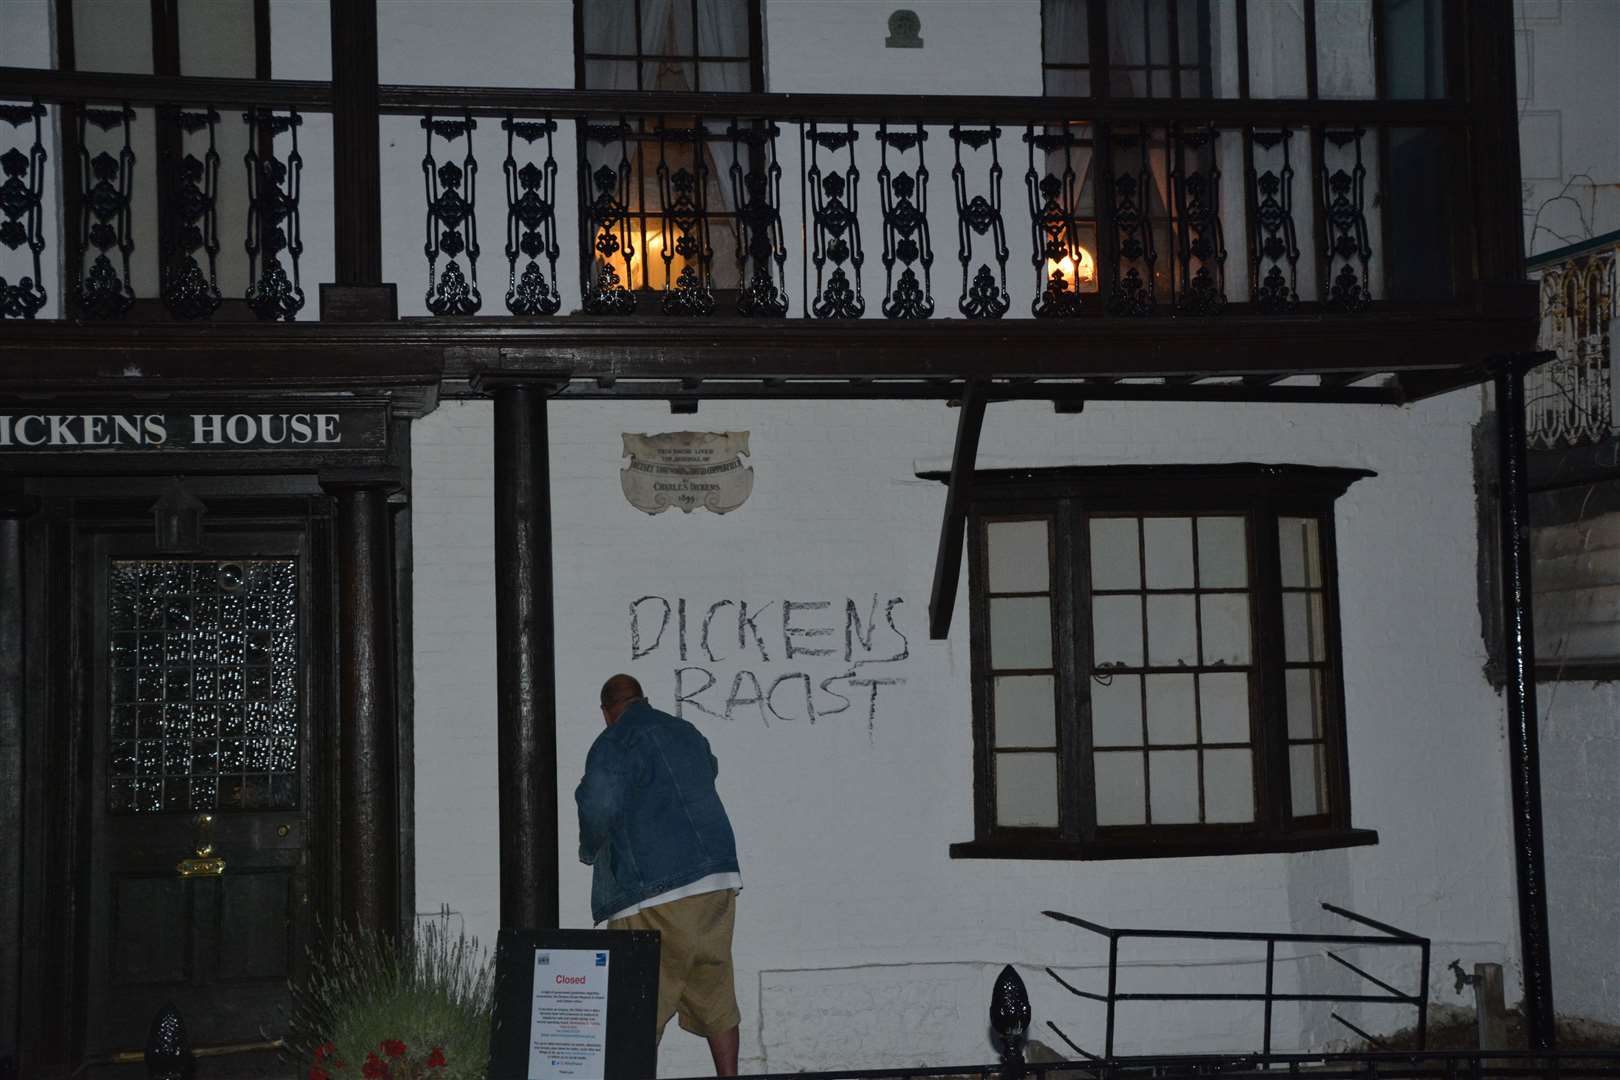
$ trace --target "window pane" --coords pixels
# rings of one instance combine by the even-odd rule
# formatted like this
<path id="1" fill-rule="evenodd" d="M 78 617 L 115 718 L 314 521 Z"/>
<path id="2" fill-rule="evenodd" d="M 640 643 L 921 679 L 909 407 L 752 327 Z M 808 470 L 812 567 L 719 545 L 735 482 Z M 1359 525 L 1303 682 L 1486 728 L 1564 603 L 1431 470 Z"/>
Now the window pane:
<path id="1" fill-rule="evenodd" d="M 636 54 L 635 15 L 635 0 L 593 0 L 580 6 L 583 20 L 584 48 L 586 52 L 631 55 Z"/>
<path id="2" fill-rule="evenodd" d="M 1316 669 L 1288 669 L 1285 675 L 1288 735 L 1292 739 L 1314 739 L 1322 736 L 1321 700 L 1321 674 Z"/>
<path id="3" fill-rule="evenodd" d="M 1047 69 L 1044 73 L 1043 93 L 1047 96 L 1061 97 L 1066 96 L 1090 96 L 1090 79 L 1088 70 L 1060 69 Z"/>
<path id="4" fill-rule="evenodd" d="M 1140 589 L 1142 585 L 1138 547 L 1138 520 L 1134 518 L 1107 518 L 1093 517 L 1090 522 L 1092 588 L 1096 590 Z"/>
<path id="5" fill-rule="evenodd" d="M 1158 825 L 1192 823 L 1198 822 L 1198 799 L 1197 752 L 1188 750 L 1149 752 L 1152 823 Z"/>
<path id="6" fill-rule="evenodd" d="M 1318 588 L 1322 586 L 1320 555 L 1319 524 L 1315 518 L 1280 518 L 1279 523 L 1279 544 L 1282 586 L 1286 588 Z"/>
<path id="7" fill-rule="evenodd" d="M 180 0 L 177 16 L 180 68 L 182 75 L 253 78 L 256 68 L 254 11 L 251 0 Z"/>
<path id="8" fill-rule="evenodd" d="M 1146 820 L 1145 807 L 1145 783 L 1142 754 L 1133 752 L 1098 752 L 1094 756 L 1096 812 L 1098 826 L 1144 824 Z"/>
<path id="9" fill-rule="evenodd" d="M 152 7 L 149 0 L 73 0 L 74 58 L 77 70 L 151 74 L 153 70 Z"/>
<path id="10" fill-rule="evenodd" d="M 1149 517 L 1143 520 L 1143 536 L 1147 588 L 1151 589 L 1192 588 L 1194 583 L 1192 544 L 1192 522 L 1190 518 Z"/>
<path id="11" fill-rule="evenodd" d="M 746 62 L 707 62 L 698 65 L 700 80 L 699 90 L 703 92 L 731 92 L 744 93 L 749 91 L 751 79 L 750 65 Z M 724 250 L 716 241 L 716 250 Z"/>
<path id="12" fill-rule="evenodd" d="M 1087 0 L 1042 0 L 1043 37 L 1043 60 L 1048 63 L 1089 63 L 1089 49 Z"/>
<path id="13" fill-rule="evenodd" d="M 1307 96 L 1303 5 L 1285 0 L 1253 0 L 1248 5 L 1248 46 L 1251 96 L 1258 98 L 1302 98 Z"/>
<path id="14" fill-rule="evenodd" d="M 1199 584 L 1201 588 L 1243 588 L 1247 586 L 1247 559 L 1246 520 L 1240 517 L 1199 517 L 1197 522 L 1199 572 Z"/>
<path id="15" fill-rule="evenodd" d="M 1058 823 L 1057 776 L 1057 757 L 1051 753 L 1007 753 L 996 755 L 997 824 L 1003 826 L 1056 827 Z"/>
<path id="16" fill-rule="evenodd" d="M 1285 643 L 1285 661 L 1322 661 L 1325 657 L 1322 595 L 1318 592 L 1284 593 L 1283 600 Z"/>
<path id="17" fill-rule="evenodd" d="M 994 679 L 995 709 L 995 746 L 1000 747 L 1055 747 L 1055 718 L 1054 677 L 1047 675 L 1037 676 L 999 676 Z"/>
<path id="18" fill-rule="evenodd" d="M 1357 98 L 1370 99 L 1377 96 L 1373 57 L 1372 0 L 1316 0 L 1317 70 L 1319 96 L 1325 98 Z"/>
<path id="19" fill-rule="evenodd" d="M 611 61 L 590 59 L 585 62 L 586 89 L 620 90 L 634 90 L 638 88 L 636 79 L 637 65 L 631 61 Z M 614 144 L 614 161 L 616 165 L 618 146 Z M 597 154 L 605 153 L 600 150 L 593 150 Z M 637 248 L 641 247 L 638 241 Z"/>
<path id="20" fill-rule="evenodd" d="M 1142 640 L 1142 599 L 1138 596 L 1102 596 L 1093 598 L 1093 645 L 1094 667 L 1100 668 L 1108 665 L 1141 666 L 1143 661 Z"/>
<path id="21" fill-rule="evenodd" d="M 297 571 L 294 559 L 274 560 L 116 560 L 109 565 L 109 647 L 112 664 L 109 804 L 114 812 L 137 812 L 297 808 L 299 753 Z"/>
<path id="22" fill-rule="evenodd" d="M 1206 673 L 1198 676 L 1202 741 L 1206 743 L 1247 742 L 1250 737 L 1248 675 L 1241 673 Z"/>
<path id="23" fill-rule="evenodd" d="M 1325 802 L 1323 795 L 1324 783 L 1320 743 L 1289 747 L 1292 812 L 1295 817 L 1311 816 L 1325 811 Z"/>
<path id="24" fill-rule="evenodd" d="M 1090 681 L 1093 739 L 1094 746 L 1140 746 L 1143 740 L 1142 721 L 1141 676 L 1116 674 L 1106 677 L 1106 682 L 1094 677 Z"/>
<path id="25" fill-rule="evenodd" d="M 1148 735 L 1151 743 L 1164 744 L 1190 744 L 1196 742 L 1196 727 L 1194 675 L 1150 675 L 1146 677 L 1146 703 L 1148 718 Z"/>
<path id="26" fill-rule="evenodd" d="M 696 54 L 696 40 L 692 18 L 692 4 L 678 0 L 661 4 L 641 0 L 641 40 L 644 53 L 650 55 L 666 55 L 691 56 Z"/>
<path id="27" fill-rule="evenodd" d="M 1039 668 L 1050 668 L 1052 664 L 1052 634 L 1049 599 L 1045 597 L 994 598 L 990 602 L 991 645 L 991 665 L 996 670 Z"/>
<path id="28" fill-rule="evenodd" d="M 989 591 L 995 593 L 1020 592 L 1044 592 L 1049 589 L 1050 571 L 1049 539 L 1050 531 L 1049 519 L 1025 521 L 990 521 L 986 527 L 988 547 Z"/>
<path id="29" fill-rule="evenodd" d="M 1384 9 L 1384 25 L 1380 28 L 1379 43 L 1385 54 L 1387 97 L 1399 99 L 1441 98 L 1445 92 L 1443 34 L 1442 30 L 1443 10 L 1441 0 L 1389 0 Z"/>
<path id="30" fill-rule="evenodd" d="M 1218 594 L 1205 594 L 1200 597 L 1200 611 L 1202 622 L 1203 663 L 1209 665 L 1247 665 L 1251 660 L 1251 631 L 1248 594 L 1244 593 Z"/>
<path id="31" fill-rule="evenodd" d="M 676 93 L 693 91 L 696 84 L 695 63 L 670 60 L 642 61 L 642 89 Z"/>
<path id="32" fill-rule="evenodd" d="M 1197 663 L 1197 640 L 1194 596 L 1188 595 L 1154 595 L 1147 598 L 1149 660 L 1151 664 L 1158 666 L 1192 665 Z"/>
<path id="33" fill-rule="evenodd" d="M 1208 750 L 1204 752 L 1205 823 L 1249 822 L 1253 820 L 1252 750 Z"/>

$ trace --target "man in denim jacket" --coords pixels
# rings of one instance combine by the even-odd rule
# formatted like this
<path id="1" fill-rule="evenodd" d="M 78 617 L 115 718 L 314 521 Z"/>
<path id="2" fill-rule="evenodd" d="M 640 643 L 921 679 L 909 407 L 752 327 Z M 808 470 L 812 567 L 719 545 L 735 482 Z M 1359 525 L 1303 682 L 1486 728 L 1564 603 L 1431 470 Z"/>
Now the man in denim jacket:
<path id="1" fill-rule="evenodd" d="M 708 1040 L 718 1076 L 736 1075 L 740 1016 L 736 1000 L 731 956 L 736 894 L 741 885 L 734 834 L 715 787 L 718 765 L 706 739 L 691 723 L 650 707 L 637 680 L 619 673 L 602 686 L 601 707 L 607 727 L 592 744 L 577 792 L 581 861 L 593 867 L 592 915 L 611 929 L 659 930 L 661 939 L 657 1027 L 659 1040 L 670 1017 L 678 1014 L 681 1027 Z"/>

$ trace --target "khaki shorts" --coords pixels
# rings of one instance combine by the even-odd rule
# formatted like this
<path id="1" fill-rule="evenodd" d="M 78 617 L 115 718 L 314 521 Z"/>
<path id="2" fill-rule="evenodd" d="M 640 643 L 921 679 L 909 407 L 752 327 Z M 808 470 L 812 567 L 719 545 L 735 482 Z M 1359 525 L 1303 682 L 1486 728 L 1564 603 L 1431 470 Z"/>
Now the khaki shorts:
<path id="1" fill-rule="evenodd" d="M 607 925 L 612 930 L 659 930 L 661 937 L 657 1030 L 659 1040 L 671 1016 L 678 1015 L 680 1027 L 703 1038 L 719 1035 L 741 1024 L 735 992 L 731 953 L 735 916 L 735 890 L 727 889 L 688 897 L 642 910 L 627 917 L 610 920 Z"/>

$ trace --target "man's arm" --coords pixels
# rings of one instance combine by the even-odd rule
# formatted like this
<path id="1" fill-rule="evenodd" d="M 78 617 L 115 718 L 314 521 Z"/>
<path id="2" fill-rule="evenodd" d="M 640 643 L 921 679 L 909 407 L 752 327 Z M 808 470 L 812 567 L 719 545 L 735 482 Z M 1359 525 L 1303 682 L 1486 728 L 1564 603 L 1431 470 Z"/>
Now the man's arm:
<path id="1" fill-rule="evenodd" d="M 581 863 L 591 864 L 608 840 L 622 816 L 626 785 L 621 751 L 606 740 L 598 739 L 588 754 L 585 772 L 575 794 L 578 809 Z"/>

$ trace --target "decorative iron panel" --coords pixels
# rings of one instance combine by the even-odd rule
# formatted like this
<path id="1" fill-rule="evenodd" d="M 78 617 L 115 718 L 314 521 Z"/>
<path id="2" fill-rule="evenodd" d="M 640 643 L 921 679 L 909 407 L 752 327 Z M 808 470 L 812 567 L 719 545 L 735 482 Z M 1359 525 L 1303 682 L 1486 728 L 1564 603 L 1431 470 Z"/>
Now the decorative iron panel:
<path id="1" fill-rule="evenodd" d="M 1082 310 L 1079 288 L 1083 253 L 1080 241 L 1080 201 L 1081 183 L 1073 160 L 1080 141 L 1070 126 L 1039 130 L 1031 124 L 1023 136 L 1028 148 L 1028 165 L 1025 177 L 1032 232 L 1032 260 L 1036 273 L 1036 295 L 1030 307 L 1035 318 L 1068 318 L 1078 316 Z M 1061 267 L 1066 263 L 1074 272 L 1067 277 Z M 1053 172 L 1060 151 L 1062 168 Z M 1037 152 L 1042 165 L 1037 168 Z"/>
<path id="2" fill-rule="evenodd" d="M 891 130 L 887 124 L 880 124 L 877 136 L 880 146 L 880 168 L 877 176 L 883 224 L 883 248 L 881 258 L 885 271 L 885 298 L 880 308 L 887 319 L 928 319 L 936 309 L 931 293 L 932 244 L 928 218 L 927 188 L 929 175 L 925 160 L 926 129 L 919 123 L 911 130 Z M 898 155 L 916 151 L 916 167 L 911 171 L 892 172 L 888 161 L 891 149 Z M 902 266 L 898 281 L 894 274 L 897 262 Z"/>
<path id="3" fill-rule="evenodd" d="M 743 284 L 737 304 L 737 312 L 744 317 L 778 318 L 787 315 L 789 304 L 785 284 L 786 247 L 781 218 L 781 168 L 777 158 L 777 140 L 781 127 L 767 120 L 748 125 L 734 122 L 729 128 L 732 156 L 729 174 L 733 202 L 738 218 L 736 250 L 739 278 Z"/>
<path id="4" fill-rule="evenodd" d="M 1330 309 L 1350 313 L 1364 311 L 1372 301 L 1370 267 L 1372 248 L 1366 213 L 1367 206 L 1366 187 L 1368 171 L 1363 161 L 1363 141 L 1367 131 L 1360 127 L 1349 129 L 1331 129 L 1321 132 L 1324 146 L 1320 171 L 1325 222 L 1323 228 L 1327 274 L 1324 301 Z M 1337 158 L 1337 164 L 1330 164 L 1329 157 Z"/>
<path id="5" fill-rule="evenodd" d="M 561 300 L 557 287 L 557 263 L 560 251 L 556 226 L 557 163 L 555 159 L 553 137 L 558 125 L 554 120 L 521 121 L 509 116 L 500 124 L 507 133 L 507 155 L 503 165 L 507 198 L 507 234 L 505 252 L 510 267 L 506 305 L 511 314 L 525 316 L 550 316 L 560 310 Z M 542 136 L 545 140 L 543 165 L 529 159 L 520 168 L 516 155 L 516 139 L 522 139 L 531 149 Z M 544 256 L 550 269 L 549 281 L 537 261 Z M 520 255 L 528 259 L 520 277 L 517 268 Z"/>
<path id="6" fill-rule="evenodd" d="M 131 146 L 131 127 L 136 112 L 128 106 L 114 109 L 84 107 L 80 109 L 77 136 L 82 187 L 78 253 L 81 266 L 90 258 L 89 270 L 73 282 L 73 305 L 80 317 L 102 320 L 120 318 L 133 306 L 135 298 L 130 278 L 130 258 L 135 246 L 130 215 L 136 157 Z M 103 132 L 119 131 L 122 142 L 116 155 L 104 149 L 91 156 L 87 138 L 92 126 Z M 115 267 L 110 252 L 118 252 L 119 265 Z"/>
<path id="7" fill-rule="evenodd" d="M 705 144 L 709 131 L 699 123 L 690 128 L 670 128 L 660 125 L 657 131 L 658 161 L 656 170 L 662 243 L 659 255 L 664 267 L 664 294 L 660 306 L 663 314 L 675 316 L 706 316 L 715 313 L 712 270 L 714 255 L 711 239 L 708 200 L 710 173 Z M 671 146 L 690 148 L 690 154 L 677 154 L 678 163 L 671 163 Z M 678 257 L 682 264 L 677 275 L 673 267 Z"/>
<path id="8" fill-rule="evenodd" d="M 302 158 L 298 148 L 298 134 L 303 118 L 295 109 L 283 115 L 267 110 L 255 110 L 241 114 L 249 129 L 249 148 L 244 158 L 248 180 L 249 208 L 244 247 L 249 259 L 249 284 L 245 299 L 257 318 L 267 321 L 293 321 L 306 303 L 299 276 L 299 262 L 303 249 L 300 214 Z M 290 148 L 284 160 L 275 154 L 275 139 L 283 134 L 290 137 Z"/>
<path id="9" fill-rule="evenodd" d="M 1611 329 L 1615 308 L 1617 249 L 1610 247 L 1547 266 L 1540 273 L 1541 303 L 1540 348 L 1557 353 L 1557 359 L 1533 369 L 1526 380 L 1529 441 L 1533 447 L 1548 449 L 1597 443 L 1616 432 L 1615 397 L 1620 388 L 1613 364 Z"/>
<path id="10" fill-rule="evenodd" d="M 606 148 L 618 142 L 620 160 L 614 165 L 604 163 L 594 169 L 581 168 L 581 196 L 591 238 L 592 256 L 583 289 L 585 312 L 595 315 L 633 315 L 638 303 L 634 292 L 633 267 L 637 252 L 629 207 L 632 170 L 629 155 L 629 140 L 634 128 L 623 119 L 614 124 L 583 124 L 583 141 L 587 151 L 592 144 Z M 621 261 L 625 272 L 622 281 L 614 262 Z M 589 160 L 586 152 L 581 159 Z"/>
<path id="11" fill-rule="evenodd" d="M 957 212 L 958 256 L 962 271 L 962 290 L 957 309 L 969 319 L 999 319 L 1009 312 L 1011 301 L 1007 286 L 1006 268 L 1009 255 L 1002 206 L 1002 182 L 1004 171 L 999 159 L 1000 127 L 993 125 L 981 128 L 969 128 L 958 125 L 950 129 L 954 153 L 954 164 L 951 172 Z M 986 193 L 968 194 L 967 174 L 962 159 L 963 145 L 974 151 L 990 148 Z M 988 262 L 981 262 L 976 272 L 972 270 L 975 236 L 986 237 L 998 269 L 993 273 Z"/>
<path id="12" fill-rule="evenodd" d="M 1268 314 L 1292 313 L 1298 306 L 1298 267 L 1300 255 L 1293 202 L 1295 171 L 1290 157 L 1293 132 L 1287 129 L 1251 131 L 1248 166 L 1250 197 L 1248 217 L 1254 254 L 1250 267 L 1250 291 L 1257 308 Z"/>
<path id="13" fill-rule="evenodd" d="M 426 307 L 435 316 L 468 316 L 476 314 L 483 304 L 478 284 L 477 263 L 480 254 L 476 221 L 476 179 L 478 167 L 471 141 L 477 122 L 470 115 L 458 120 L 435 120 L 431 114 L 419 121 L 425 133 L 425 151 L 422 163 L 427 212 L 425 253 L 428 266 L 428 282 L 425 298 Z M 465 154 L 461 165 L 449 160 L 440 165 L 433 154 L 433 140 L 436 135 L 448 142 L 465 139 Z M 445 257 L 445 266 L 436 278 L 436 266 L 441 255 Z M 466 256 L 467 270 L 464 274 L 459 258 Z"/>
<path id="14" fill-rule="evenodd" d="M 47 156 L 42 141 L 42 122 L 48 110 L 36 100 L 30 105 L 0 104 L 0 122 L 20 131 L 32 130 L 32 140 L 25 151 L 14 145 L 0 155 L 0 229 L 0 245 L 11 251 L 26 249 L 31 257 L 32 273 L 22 275 L 14 285 L 0 276 L 0 319 L 12 318 L 33 319 L 44 306 L 48 298 L 41 269 L 41 255 L 45 248 L 42 207 Z"/>
<path id="15" fill-rule="evenodd" d="M 1219 133 L 1214 127 L 1174 131 L 1170 149 L 1172 157 L 1171 174 L 1176 222 L 1177 312 L 1185 315 L 1214 315 L 1225 309 L 1225 265 L 1228 256 L 1220 214 L 1221 175 L 1216 149 Z"/>
<path id="16" fill-rule="evenodd" d="M 858 196 L 860 173 L 855 164 L 854 145 L 860 138 L 852 123 L 825 131 L 813 122 L 808 125 L 808 166 L 805 177 L 812 222 L 811 261 L 814 267 L 815 294 L 809 313 L 817 318 L 853 319 L 864 316 L 865 305 L 861 283 L 861 269 L 864 259 L 859 220 Z M 846 153 L 846 164 L 841 171 L 832 166 L 824 175 L 819 159 L 823 150 L 832 156 L 841 150 Z"/>
<path id="17" fill-rule="evenodd" d="M 295 809 L 299 803 L 300 735 L 300 630 L 297 562 L 292 559 L 210 560 L 113 560 L 109 566 L 108 653 L 110 723 L 107 765 L 109 810 L 114 813 Z"/>
<path id="18" fill-rule="evenodd" d="M 208 319 L 218 308 L 222 300 L 217 273 L 217 258 L 220 250 L 217 222 L 220 158 L 216 146 L 216 128 L 221 116 L 211 108 L 201 111 L 165 111 L 159 115 L 175 128 L 179 141 L 206 131 L 206 148 L 201 158 L 189 152 L 165 162 L 169 180 L 165 190 L 167 234 L 164 238 L 161 293 L 166 307 L 175 318 L 186 320 Z M 206 273 L 198 259 L 199 251 L 207 261 Z"/>

